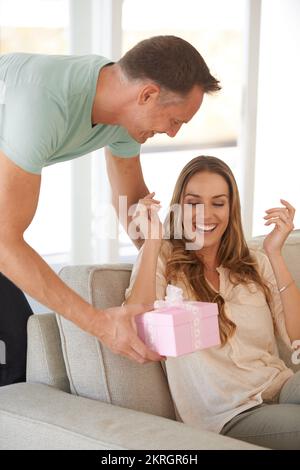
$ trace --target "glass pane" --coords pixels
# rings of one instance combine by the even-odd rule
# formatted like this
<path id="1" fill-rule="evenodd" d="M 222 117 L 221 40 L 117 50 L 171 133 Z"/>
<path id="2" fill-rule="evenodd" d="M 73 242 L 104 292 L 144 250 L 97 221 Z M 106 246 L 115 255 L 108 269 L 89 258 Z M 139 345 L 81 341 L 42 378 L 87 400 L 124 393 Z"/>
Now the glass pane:
<path id="1" fill-rule="evenodd" d="M 69 23 L 68 0 L 0 0 L 0 53 L 15 52 L 45 53 L 58 54 L 65 53 L 68 49 L 68 31 Z"/>
<path id="2" fill-rule="evenodd" d="M 222 91 L 215 95 L 205 97 L 201 110 L 188 125 L 183 127 L 173 141 L 165 135 L 157 135 L 153 138 L 148 140 L 147 146 L 152 147 L 165 145 L 206 146 L 210 145 L 217 146 L 232 145 L 236 144 L 239 127 L 243 64 L 243 51 L 245 4 L 244 0 L 172 0 L 151 0 L 151 7 L 145 10 L 146 2 L 138 0 L 124 0 L 123 7 L 123 53 L 141 40 L 158 34 L 170 34 L 179 36 L 185 39 L 195 46 L 201 54 L 209 67 L 212 74 L 221 81 Z"/>

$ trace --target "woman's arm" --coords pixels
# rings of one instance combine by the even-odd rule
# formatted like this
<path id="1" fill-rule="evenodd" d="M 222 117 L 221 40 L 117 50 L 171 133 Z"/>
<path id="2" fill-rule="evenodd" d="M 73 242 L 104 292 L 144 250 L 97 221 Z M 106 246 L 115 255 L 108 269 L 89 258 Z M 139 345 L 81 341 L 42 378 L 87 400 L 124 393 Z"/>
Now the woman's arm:
<path id="1" fill-rule="evenodd" d="M 132 273 L 130 286 L 126 293 L 126 304 L 133 304 L 137 303 L 138 299 L 143 299 L 143 303 L 151 304 L 157 299 L 156 284 L 156 276 L 158 259 L 162 242 L 162 226 L 157 211 L 160 207 L 157 201 L 153 199 L 155 192 L 149 194 L 144 198 L 140 200 L 133 217 L 133 221 L 142 233 L 145 240 Z"/>
<path id="2" fill-rule="evenodd" d="M 292 278 L 281 252 L 283 245 L 289 234 L 294 229 L 293 221 L 295 210 L 287 201 L 281 200 L 282 204 L 286 207 L 269 209 L 265 218 L 267 221 L 265 225 L 276 224 L 272 232 L 268 234 L 264 241 L 264 249 L 270 261 L 275 277 L 279 291 L 284 313 L 286 329 L 291 341 L 300 339 L 300 292 Z"/>
<path id="3" fill-rule="evenodd" d="M 156 275 L 158 255 L 159 255 L 161 244 L 161 240 L 157 239 L 147 239 L 144 243 L 136 277 L 133 284 L 131 292 L 125 302 L 125 304 L 135 304 L 140 302 L 147 304 L 152 304 L 156 299 Z"/>
<path id="4" fill-rule="evenodd" d="M 289 286 L 281 292 L 280 295 L 284 313 L 287 332 L 291 341 L 298 340 L 300 339 L 300 292 L 292 278 L 292 277 L 287 267 L 284 259 L 281 253 L 267 253 L 269 259 L 274 273 L 279 291 L 286 286 Z"/>
<path id="5" fill-rule="evenodd" d="M 131 158 L 123 158 L 114 156 L 107 147 L 105 152 L 107 172 L 111 186 L 112 202 L 120 221 L 128 233 L 132 218 L 128 213 L 124 215 L 120 213 L 119 200 L 120 196 L 127 196 L 127 207 L 128 209 L 135 204 L 149 192 L 144 181 L 139 155 Z M 133 238 L 132 240 L 138 249 L 143 245 L 143 238 Z"/>

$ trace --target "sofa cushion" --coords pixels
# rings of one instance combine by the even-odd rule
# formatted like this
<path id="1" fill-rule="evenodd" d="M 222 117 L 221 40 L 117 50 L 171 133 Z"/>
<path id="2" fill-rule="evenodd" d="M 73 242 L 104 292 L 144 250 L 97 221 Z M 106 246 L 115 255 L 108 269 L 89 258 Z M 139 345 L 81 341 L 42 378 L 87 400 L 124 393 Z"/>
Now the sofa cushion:
<path id="1" fill-rule="evenodd" d="M 70 386 L 66 371 L 65 364 L 63 357 L 59 332 L 55 316 L 54 314 L 42 314 L 40 315 L 33 315 L 29 318 L 27 326 L 28 333 L 27 362 L 26 381 L 30 383 L 40 383 L 51 386 L 64 391 L 69 392 Z"/>
<path id="2" fill-rule="evenodd" d="M 0 388 L 0 450 L 83 450 L 136 450 L 159 449 L 170 450 L 174 449 L 183 450 L 201 449 L 248 450 L 263 449 L 251 444 L 193 427 L 167 419 L 79 397 L 74 396 L 45 385 L 20 383 Z"/>
<path id="3" fill-rule="evenodd" d="M 166 378 L 160 363 L 149 363 L 141 365 L 119 355 L 113 353 L 95 338 L 80 329 L 71 322 L 57 315 L 58 323 L 62 342 L 62 346 L 66 367 L 72 393 L 80 396 L 86 397 L 148 413 L 169 418 L 175 419 L 175 413 Z M 128 287 L 132 265 L 103 265 L 90 267 L 76 266 L 63 268 L 60 273 L 62 279 L 85 299 L 97 308 L 105 308 L 121 305 L 124 299 L 124 291 Z"/>

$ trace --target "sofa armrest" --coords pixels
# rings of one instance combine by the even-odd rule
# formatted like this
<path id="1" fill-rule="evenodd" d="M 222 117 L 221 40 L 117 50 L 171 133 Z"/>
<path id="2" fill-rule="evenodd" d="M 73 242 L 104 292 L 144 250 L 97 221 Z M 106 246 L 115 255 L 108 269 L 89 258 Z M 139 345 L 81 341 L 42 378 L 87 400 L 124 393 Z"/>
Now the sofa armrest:
<path id="1" fill-rule="evenodd" d="M 260 447 L 217 434 L 209 432 L 168 419 L 68 394 L 59 390 L 43 385 L 22 383 L 4 387 L 0 391 L 0 449 L 85 449 L 96 450 L 105 449 L 114 450 L 185 449 L 262 449 Z"/>
<path id="2" fill-rule="evenodd" d="M 27 358 L 27 365 L 26 378 L 28 383 L 39 383 L 52 386 L 63 391 L 70 392 L 70 386 L 66 371 L 61 345 L 60 337 L 57 322 L 54 314 L 42 314 L 40 315 L 33 315 L 29 318 L 27 327 L 28 335 Z"/>

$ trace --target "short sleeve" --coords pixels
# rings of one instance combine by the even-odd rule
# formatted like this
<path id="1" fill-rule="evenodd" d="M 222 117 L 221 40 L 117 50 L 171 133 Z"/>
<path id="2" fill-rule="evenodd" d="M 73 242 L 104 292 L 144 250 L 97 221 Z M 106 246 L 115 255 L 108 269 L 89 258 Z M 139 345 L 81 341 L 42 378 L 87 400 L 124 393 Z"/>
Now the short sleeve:
<path id="1" fill-rule="evenodd" d="M 158 258 L 157 264 L 156 275 L 156 300 L 163 300 L 166 294 L 167 282 L 165 275 L 166 265 L 166 260 L 165 256 L 162 250 Z M 133 287 L 140 267 L 143 250 L 143 245 L 139 252 L 135 263 L 132 271 L 129 286 L 125 292 L 125 299 L 128 299 L 131 293 Z"/>
<path id="2" fill-rule="evenodd" d="M 24 84 L 17 87 L 7 86 L 5 92 L 5 96 L 0 107 L 0 146 L 6 156 L 23 169 L 32 173 L 40 174 L 48 159 L 57 149 L 64 134 L 66 123 L 62 108 L 55 97 L 51 96 L 44 88 L 32 85 Z"/>
<path id="3" fill-rule="evenodd" d="M 132 138 L 124 128 L 120 128 L 120 131 L 118 135 L 118 140 L 108 145 L 109 149 L 114 156 L 126 158 L 134 157 L 140 154 L 141 145 Z"/>
<path id="4" fill-rule="evenodd" d="M 292 348 L 291 342 L 289 336 L 287 332 L 283 308 L 280 295 L 277 284 L 275 276 L 270 262 L 266 254 L 259 250 L 255 250 L 255 253 L 258 264 L 259 265 L 260 273 L 264 280 L 267 284 L 270 289 L 271 293 L 271 303 L 270 307 L 274 325 L 275 329 L 275 335 L 280 337 L 285 344 L 290 348 Z"/>

